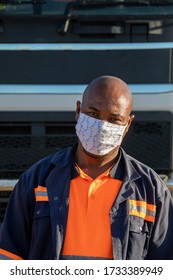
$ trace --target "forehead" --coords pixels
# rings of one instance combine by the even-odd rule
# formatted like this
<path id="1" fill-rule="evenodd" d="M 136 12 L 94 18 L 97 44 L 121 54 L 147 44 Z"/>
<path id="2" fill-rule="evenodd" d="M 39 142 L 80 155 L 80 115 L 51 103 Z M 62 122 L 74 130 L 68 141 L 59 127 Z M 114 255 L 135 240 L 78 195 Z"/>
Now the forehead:
<path id="1" fill-rule="evenodd" d="M 107 90 L 109 89 L 104 90 L 103 88 L 96 88 L 98 89 L 94 89 L 88 92 L 83 100 L 83 104 L 82 102 L 83 107 L 93 107 L 99 110 L 109 111 L 111 113 L 117 113 L 117 111 L 125 112 L 128 110 L 129 106 L 129 101 L 125 94 L 124 93 L 117 90 Z"/>

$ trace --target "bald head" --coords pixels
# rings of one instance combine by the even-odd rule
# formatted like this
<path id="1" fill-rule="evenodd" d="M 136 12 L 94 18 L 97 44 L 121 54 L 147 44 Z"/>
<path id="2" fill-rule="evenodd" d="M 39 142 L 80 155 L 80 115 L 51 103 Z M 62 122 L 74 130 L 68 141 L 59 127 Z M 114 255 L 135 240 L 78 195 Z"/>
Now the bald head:
<path id="1" fill-rule="evenodd" d="M 82 103 L 84 103 L 88 101 L 88 99 L 98 99 L 102 100 L 106 103 L 109 103 L 113 105 L 120 104 L 124 107 L 124 109 L 128 111 L 129 115 L 132 109 L 132 95 L 130 90 L 128 86 L 124 81 L 119 78 L 112 76 L 100 76 L 92 81 L 87 87 L 83 95 L 83 98 Z"/>
<path id="2" fill-rule="evenodd" d="M 131 124 L 134 119 L 134 115 L 131 115 L 132 105 L 132 94 L 127 84 L 122 80 L 116 77 L 112 76 L 102 76 L 93 80 L 87 87 L 83 95 L 82 104 L 77 100 L 76 115 L 76 120 L 77 122 L 80 116 L 80 112 L 90 117 L 91 122 L 92 124 L 93 118 L 97 119 L 114 124 L 125 127 L 122 137 L 124 138 L 129 129 Z M 119 148 L 115 148 L 114 152 L 117 153 L 118 149 Z M 111 152 L 107 154 L 110 156 Z"/>

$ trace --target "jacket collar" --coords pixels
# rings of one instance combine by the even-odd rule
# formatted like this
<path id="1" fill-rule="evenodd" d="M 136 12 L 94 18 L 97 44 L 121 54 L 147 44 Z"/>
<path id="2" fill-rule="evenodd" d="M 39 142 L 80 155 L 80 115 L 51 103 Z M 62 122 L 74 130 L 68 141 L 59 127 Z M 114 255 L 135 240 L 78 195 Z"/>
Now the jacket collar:
<path id="1" fill-rule="evenodd" d="M 120 147 L 120 156 L 118 162 L 115 166 L 111 171 L 110 173 L 111 177 L 122 179 L 124 178 L 125 181 L 134 181 L 140 178 L 141 177 L 140 175 L 132 164 L 132 162 L 133 158 L 126 153 L 123 149 L 124 148 Z M 76 144 L 66 149 L 56 153 L 52 158 L 51 163 L 60 168 L 64 168 L 66 166 L 70 163 L 73 165 L 75 164 L 75 154 L 77 147 L 77 142 Z M 73 170 L 73 173 L 72 178 L 74 175 L 74 177 L 78 175 L 78 174 L 77 170 Z M 123 176 L 125 173 L 125 177 Z"/>
<path id="2" fill-rule="evenodd" d="M 62 150 L 54 154 L 51 161 L 52 164 L 59 167 L 59 168 L 63 168 L 69 164 L 69 163 L 73 163 L 75 160 L 75 153 L 77 148 L 77 144 L 76 144 L 72 146 Z"/>
<path id="3" fill-rule="evenodd" d="M 125 178 L 125 180 L 134 181 L 140 178 L 141 176 L 137 171 L 134 166 L 133 164 L 132 166 L 132 162 L 134 159 L 126 153 L 123 149 L 124 148 L 120 148 L 122 153 L 122 157 L 124 162 L 125 174 L 124 180 Z"/>

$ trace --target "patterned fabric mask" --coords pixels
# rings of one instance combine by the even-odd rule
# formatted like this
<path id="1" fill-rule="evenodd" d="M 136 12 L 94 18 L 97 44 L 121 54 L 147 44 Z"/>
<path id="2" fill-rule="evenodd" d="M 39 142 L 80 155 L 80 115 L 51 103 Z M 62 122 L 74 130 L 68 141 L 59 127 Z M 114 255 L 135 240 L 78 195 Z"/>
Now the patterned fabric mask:
<path id="1" fill-rule="evenodd" d="M 82 113 L 80 113 L 78 121 L 76 125 L 76 133 L 82 145 L 86 151 L 92 154 L 97 155 L 104 155 L 108 153 L 113 149 L 121 144 L 123 138 L 123 134 L 127 125 L 124 126 L 110 123 L 109 122 L 94 118 Z"/>

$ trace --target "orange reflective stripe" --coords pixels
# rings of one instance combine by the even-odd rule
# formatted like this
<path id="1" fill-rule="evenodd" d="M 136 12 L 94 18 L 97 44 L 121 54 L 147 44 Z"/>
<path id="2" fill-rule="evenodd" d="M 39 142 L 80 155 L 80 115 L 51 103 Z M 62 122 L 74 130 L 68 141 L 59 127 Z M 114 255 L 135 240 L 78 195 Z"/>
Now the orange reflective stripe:
<path id="1" fill-rule="evenodd" d="M 130 200 L 130 204 L 132 204 L 138 206 L 143 206 L 147 208 L 147 209 L 152 211 L 156 211 L 156 206 L 155 205 L 149 204 L 145 201 L 135 200 Z"/>
<path id="2" fill-rule="evenodd" d="M 146 206 L 146 201 L 134 200 L 130 200 L 130 204 L 136 205 L 139 206 L 139 205 L 142 206 Z"/>
<path id="3" fill-rule="evenodd" d="M 36 196 L 36 201 L 48 201 L 48 197 L 46 196 Z"/>
<path id="4" fill-rule="evenodd" d="M 155 217 L 147 215 L 145 213 L 133 210 L 130 210 L 130 215 L 132 215 L 140 217 L 148 221 L 153 222 L 154 222 L 155 218 Z"/>
<path id="5" fill-rule="evenodd" d="M 156 212 L 156 205 L 148 204 L 147 205 L 147 209 L 152 211 L 155 212 Z"/>
<path id="6" fill-rule="evenodd" d="M 130 200 L 130 215 L 133 215 L 138 216 L 148 221 L 154 222 L 155 218 L 156 206 L 151 204 L 149 204 L 145 201 L 135 200 Z"/>
<path id="7" fill-rule="evenodd" d="M 43 192 L 47 191 L 47 188 L 42 186 L 37 186 L 37 188 L 35 188 L 35 191 L 45 191 Z"/>
<path id="8" fill-rule="evenodd" d="M 130 204 L 138 206 L 142 206 L 149 210 L 156 212 L 156 205 L 149 204 L 145 201 L 135 200 L 130 200 Z"/>
<path id="9" fill-rule="evenodd" d="M 145 218 L 145 220 L 152 222 L 154 222 L 155 218 L 156 217 L 146 215 Z"/>
<path id="10" fill-rule="evenodd" d="M 47 188 L 42 186 L 38 186 L 38 187 L 34 189 L 36 200 L 37 201 L 48 201 Z"/>
<path id="11" fill-rule="evenodd" d="M 3 249 L 0 249 L 0 259 L 3 260 L 24 260 L 22 258 L 17 255 L 14 254 L 10 252 Z"/>
<path id="12" fill-rule="evenodd" d="M 144 219 L 146 215 L 144 212 L 140 212 L 135 210 L 130 209 L 130 215 L 133 215 L 138 216 Z"/>

